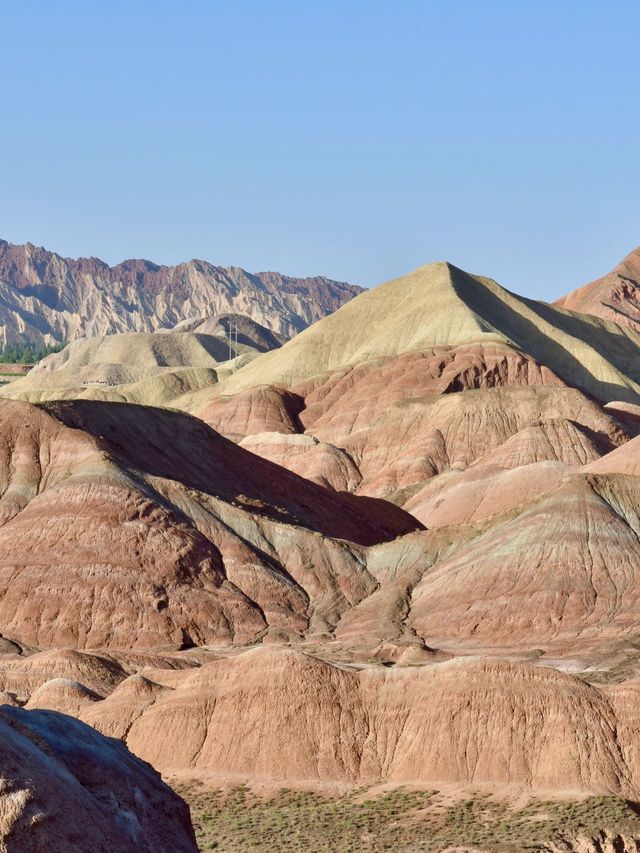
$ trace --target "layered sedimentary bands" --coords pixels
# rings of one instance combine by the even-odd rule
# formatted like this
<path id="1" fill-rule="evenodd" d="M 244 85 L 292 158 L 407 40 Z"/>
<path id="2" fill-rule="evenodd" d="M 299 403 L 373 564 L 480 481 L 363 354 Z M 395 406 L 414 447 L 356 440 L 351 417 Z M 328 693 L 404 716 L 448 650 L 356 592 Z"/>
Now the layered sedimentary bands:
<path id="1" fill-rule="evenodd" d="M 366 569 L 365 548 L 422 526 L 411 515 L 375 500 L 328 491 L 236 446 L 196 419 L 176 412 L 118 404 L 77 401 L 40 406 L 4 400 L 0 406 L 2 497 L 0 501 L 0 619 L 5 631 L 37 646 L 72 645 L 79 648 L 107 646 L 139 648 L 253 642 L 272 630 L 296 637 L 330 631 L 344 611 L 375 589 L 376 581 Z"/>
<path id="2" fill-rule="evenodd" d="M 582 312 L 607 319 L 640 331 L 640 249 L 635 249 L 610 273 L 559 299 L 556 304 L 565 308 Z"/>
<path id="3" fill-rule="evenodd" d="M 288 337 L 337 308 L 360 291 L 358 287 L 320 277 L 298 279 L 273 272 L 251 274 L 237 267 L 223 268 L 197 259 L 172 267 L 160 266 L 145 260 L 128 260 L 112 268 L 97 258 L 68 259 L 31 244 L 13 245 L 0 239 L 0 344 L 25 340 L 34 343 L 66 342 L 81 337 L 127 332 L 151 332 L 161 328 L 170 328 L 184 320 L 204 322 L 211 316 L 230 311 L 241 313 Z"/>
<path id="4" fill-rule="evenodd" d="M 0 679 L 5 687 L 5 701 L 26 703 L 25 719 L 37 709 L 53 712 L 44 718 L 52 728 L 61 713 L 73 715 L 112 738 L 122 738 L 132 751 L 162 771 L 212 774 L 231 781 L 249 779 L 263 783 L 338 783 L 370 785 L 383 781 L 396 784 L 515 786 L 547 795 L 557 792 L 589 792 L 637 799 L 640 752 L 637 747 L 640 728 L 637 713 L 640 686 L 635 682 L 596 688 L 575 677 L 546 668 L 491 659 L 469 658 L 409 666 L 338 666 L 300 652 L 268 646 L 217 659 L 214 653 L 191 656 L 110 653 L 60 652 L 8 657 L 0 663 Z"/>
<path id="5" fill-rule="evenodd" d="M 610 276 L 553 306 L 518 297 L 493 282 L 439 262 L 362 294 L 289 340 L 238 314 L 193 320 L 168 333 L 121 334 L 76 342 L 3 390 L 0 413 L 0 690 L 15 714 L 69 714 L 114 739 L 162 772 L 265 785 L 403 785 L 527 791 L 550 797 L 590 794 L 640 801 L 640 446 L 640 334 L 633 325 L 633 291 L 617 288 L 617 312 L 604 311 L 614 281 L 633 277 L 629 258 Z M 636 850 L 634 837 L 603 821 L 600 841 L 577 836 L 534 849 Z"/>

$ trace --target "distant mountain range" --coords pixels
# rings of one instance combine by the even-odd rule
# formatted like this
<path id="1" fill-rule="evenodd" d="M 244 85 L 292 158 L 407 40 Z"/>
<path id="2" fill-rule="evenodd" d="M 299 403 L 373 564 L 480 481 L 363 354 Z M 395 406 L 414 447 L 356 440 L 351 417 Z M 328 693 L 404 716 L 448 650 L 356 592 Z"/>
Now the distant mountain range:
<path id="1" fill-rule="evenodd" d="M 323 277 L 295 278 L 276 272 L 250 273 L 238 267 L 224 268 L 199 259 L 172 266 L 161 266 L 146 260 L 128 260 L 113 267 L 96 258 L 69 259 L 32 244 L 16 245 L 0 240 L 0 347 L 17 341 L 50 344 L 91 336 L 125 332 L 148 332 L 171 327 L 186 320 L 205 319 L 218 314 L 232 312 L 246 315 L 283 336 L 290 337 L 338 308 L 360 292 L 362 288 Z"/>

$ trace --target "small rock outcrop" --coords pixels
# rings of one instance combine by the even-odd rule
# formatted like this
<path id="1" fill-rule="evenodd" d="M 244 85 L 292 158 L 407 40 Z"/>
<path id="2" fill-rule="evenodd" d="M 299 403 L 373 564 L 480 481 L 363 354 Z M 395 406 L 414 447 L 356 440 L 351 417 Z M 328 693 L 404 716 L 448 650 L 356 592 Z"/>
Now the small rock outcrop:
<path id="1" fill-rule="evenodd" d="M 602 277 L 573 291 L 557 300 L 555 304 L 563 308 L 602 318 L 636 330 L 640 332 L 640 248 L 637 248 L 624 258 L 613 270 Z"/>
<path id="2" fill-rule="evenodd" d="M 7 851 L 71 853 L 198 853 L 187 805 L 161 779 L 155 770 L 131 754 L 121 742 L 106 737 L 78 720 L 50 711 L 30 711 L 5 705 L 0 708 L 0 849 Z"/>

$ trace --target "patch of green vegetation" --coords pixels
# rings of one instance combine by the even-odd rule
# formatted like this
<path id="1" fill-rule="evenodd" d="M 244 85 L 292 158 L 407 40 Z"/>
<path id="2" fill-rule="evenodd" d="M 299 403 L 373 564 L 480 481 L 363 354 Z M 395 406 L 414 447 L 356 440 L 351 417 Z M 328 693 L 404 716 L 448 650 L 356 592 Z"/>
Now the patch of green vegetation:
<path id="1" fill-rule="evenodd" d="M 52 345 L 36 344 L 28 342 L 18 342 L 10 344 L 0 349 L 0 363 L 31 364 L 39 361 L 48 355 L 60 351 L 64 348 L 65 344 L 61 343 Z"/>
<path id="2" fill-rule="evenodd" d="M 263 797 L 242 786 L 227 790 L 211 789 L 199 781 L 173 785 L 190 806 L 200 850 L 236 853 L 243 851 L 279 851 L 286 853 L 348 853 L 396 851 L 423 851 L 435 853 L 449 846 L 463 844 L 501 853 L 542 850 L 542 845 L 569 837 L 592 836 L 603 829 L 640 839 L 640 820 L 638 808 L 632 803 L 613 797 L 595 797 L 574 801 L 536 801 L 524 808 L 515 809 L 486 795 L 449 803 L 435 791 L 416 791 L 400 788 L 367 798 L 366 789 L 359 789 L 342 796 L 333 797 L 310 791 L 282 790 L 269 797 Z"/>

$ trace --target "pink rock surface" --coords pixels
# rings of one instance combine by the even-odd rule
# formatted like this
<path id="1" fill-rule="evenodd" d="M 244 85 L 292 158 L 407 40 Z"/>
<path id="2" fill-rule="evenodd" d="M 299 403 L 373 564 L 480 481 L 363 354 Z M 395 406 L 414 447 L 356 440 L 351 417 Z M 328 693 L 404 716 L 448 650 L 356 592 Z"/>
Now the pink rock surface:
<path id="1" fill-rule="evenodd" d="M 637 724 L 622 701 L 575 678 L 544 668 L 489 660 L 465 659 L 418 667 L 345 669 L 293 651 L 262 648 L 225 661 L 214 662 L 182 678 L 181 684 L 148 702 L 125 736 L 130 749 L 161 768 L 180 770 L 193 769 L 229 778 L 300 781 L 343 781 L 365 785 L 378 782 L 519 784 L 539 790 L 569 790 L 632 795 L 637 789 L 639 768 L 636 756 L 625 751 L 637 734 Z M 90 709 L 94 723 L 99 726 L 100 705 L 107 719 L 122 701 L 114 695 Z M 617 732 L 618 714 L 625 719 L 625 730 Z"/>
<path id="2" fill-rule="evenodd" d="M 604 318 L 640 331 L 640 249 L 635 249 L 620 262 L 613 270 L 602 277 L 558 299 L 555 304 L 564 308 Z"/>
<path id="3" fill-rule="evenodd" d="M 214 642 L 241 643 L 259 639 L 270 627 L 298 635 L 334 624 L 342 610 L 368 593 L 375 583 L 365 570 L 361 548 L 416 528 L 420 523 L 400 510 L 317 486 L 234 445 L 195 419 L 177 413 L 119 404 L 80 402 L 38 406 L 8 401 L 0 403 L 0 556 L 0 618 L 4 632 L 38 646 L 71 646 L 76 648 L 188 646 Z"/>

